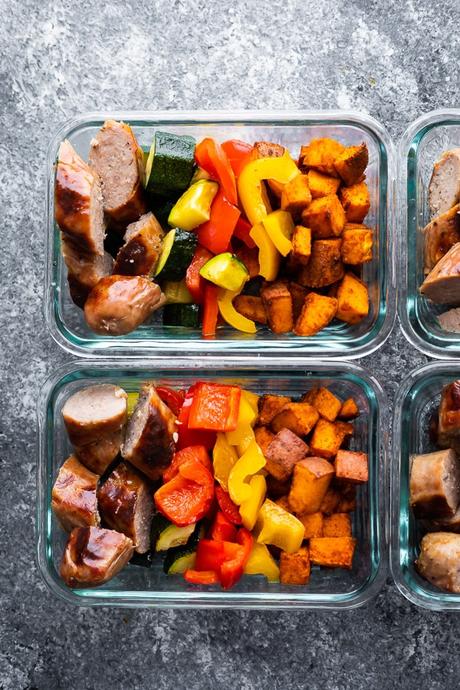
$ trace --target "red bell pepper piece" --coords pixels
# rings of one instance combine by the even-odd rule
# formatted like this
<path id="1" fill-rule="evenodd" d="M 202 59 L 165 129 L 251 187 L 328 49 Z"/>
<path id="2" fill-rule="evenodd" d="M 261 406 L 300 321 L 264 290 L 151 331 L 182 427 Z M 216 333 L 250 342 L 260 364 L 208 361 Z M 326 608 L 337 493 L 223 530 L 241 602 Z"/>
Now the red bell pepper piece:
<path id="1" fill-rule="evenodd" d="M 249 234 L 252 228 L 251 224 L 244 218 L 240 216 L 234 229 L 233 236 L 238 238 L 240 240 L 249 248 L 255 248 L 256 244 Z"/>
<path id="2" fill-rule="evenodd" d="M 203 445 L 206 449 L 211 450 L 214 446 L 216 439 L 216 433 L 205 431 L 198 431 L 190 429 L 188 424 L 190 412 L 196 385 L 192 385 L 187 392 L 181 409 L 177 419 L 178 438 L 175 449 L 179 450 L 191 446 Z"/>
<path id="3" fill-rule="evenodd" d="M 209 571 L 199 571 L 191 569 L 185 570 L 184 576 L 185 580 L 191 584 L 204 585 L 218 584 L 219 580 L 216 572 L 211 570 Z"/>
<path id="4" fill-rule="evenodd" d="M 244 571 L 244 567 L 248 559 L 252 549 L 253 543 L 253 538 L 250 532 L 246 528 L 242 528 L 238 531 L 237 538 L 238 544 L 240 544 L 240 548 L 233 558 L 225 560 L 222 564 L 220 570 L 220 581 L 223 588 L 228 589 L 232 587 L 242 576 Z"/>
<path id="5" fill-rule="evenodd" d="M 218 511 L 215 517 L 210 534 L 211 539 L 215 541 L 227 541 L 231 542 L 235 541 L 237 534 L 237 530 L 234 524 L 227 519 L 223 512 Z"/>
<path id="6" fill-rule="evenodd" d="M 239 544 L 226 541 L 215 541 L 211 539 L 201 539 L 198 544 L 196 553 L 195 570 L 212 570 L 219 572 L 222 565 L 226 560 L 232 560 L 239 554 L 241 547 Z"/>
<path id="7" fill-rule="evenodd" d="M 205 170 L 213 177 L 218 180 L 226 196 L 230 202 L 235 205 L 237 204 L 237 192 L 235 176 L 232 168 L 227 156 L 220 145 L 214 139 L 207 137 L 198 144 L 195 149 L 195 159 L 198 165 Z"/>
<path id="8" fill-rule="evenodd" d="M 167 405 L 176 416 L 179 414 L 181 408 L 184 401 L 185 395 L 185 390 L 175 390 L 165 386 L 157 386 L 156 391 L 159 396 L 163 402 Z"/>
<path id="9" fill-rule="evenodd" d="M 225 195 L 225 191 L 220 188 L 215 196 L 211 206 L 210 216 L 209 220 L 199 226 L 197 230 L 199 244 L 215 254 L 219 254 L 227 251 L 232 235 L 234 231 L 241 212 Z"/>
<path id="10" fill-rule="evenodd" d="M 218 505 L 220 509 L 227 519 L 228 520 L 235 525 L 239 525 L 243 523 L 242 522 L 238 507 L 232 500 L 227 492 L 218 484 L 215 489 L 215 493 Z"/>
<path id="11" fill-rule="evenodd" d="M 226 154 L 236 178 L 238 177 L 241 171 L 250 159 L 254 148 L 251 144 L 238 140 L 228 140 L 222 144 L 222 148 L 225 153 Z"/>
<path id="12" fill-rule="evenodd" d="M 202 333 L 203 337 L 214 337 L 216 333 L 217 324 L 219 312 L 217 298 L 218 290 L 217 286 L 206 282 L 204 286 L 204 295 L 202 313 Z"/>
<path id="13" fill-rule="evenodd" d="M 200 269 L 212 258 L 213 254 L 203 247 L 198 245 L 192 260 L 187 270 L 185 279 L 187 287 L 195 303 L 201 304 L 203 300 L 205 280 L 199 274 Z"/>
<path id="14" fill-rule="evenodd" d="M 185 462 L 191 459 L 200 462 L 212 474 L 212 464 L 207 450 L 204 446 L 200 445 L 198 446 L 190 446 L 176 452 L 171 463 L 163 473 L 163 479 L 164 483 L 167 483 L 177 475 L 180 466 Z"/>
<path id="15" fill-rule="evenodd" d="M 241 394 L 241 389 L 237 386 L 226 385 L 202 382 L 197 384 L 193 396 L 188 423 L 189 429 L 197 429 L 221 432 L 232 431 L 236 429 L 238 419 Z"/>
<path id="16" fill-rule="evenodd" d="M 188 459 L 179 466 L 177 475 L 157 490 L 154 495 L 154 499 L 157 510 L 173 523 L 179 526 L 183 526 L 195 523 L 207 514 L 213 503 L 214 491 L 214 480 L 211 472 L 196 459 Z"/>

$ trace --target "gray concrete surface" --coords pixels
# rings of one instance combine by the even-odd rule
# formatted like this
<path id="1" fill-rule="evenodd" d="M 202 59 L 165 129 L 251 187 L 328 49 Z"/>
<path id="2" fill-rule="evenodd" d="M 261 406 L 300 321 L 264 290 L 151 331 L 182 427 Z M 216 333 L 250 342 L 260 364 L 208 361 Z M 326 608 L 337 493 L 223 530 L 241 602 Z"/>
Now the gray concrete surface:
<path id="1" fill-rule="evenodd" d="M 324 1 L 286 0 L 255 2 L 180 0 L 89 2 L 82 0 L 0 0 L 0 178 L 2 250 L 0 254 L 2 380 L 0 446 L 0 599 L 0 689 L 15 690 L 174 688 L 201 689 L 318 688 L 456 688 L 460 669 L 458 654 L 459 616 L 424 612 L 404 601 L 390 582 L 373 603 L 353 612 L 214 612 L 113 610 L 77 610 L 61 604 L 44 588 L 34 564 L 35 440 L 35 400 L 43 378 L 69 357 L 59 350 L 46 331 L 41 313 L 44 241 L 43 161 L 50 136 L 60 122 L 81 111 L 98 109 L 221 108 L 353 108 L 366 111 L 383 121 L 396 139 L 412 119 L 433 108 L 459 105 L 459 0 Z M 383 381 L 390 397 L 407 371 L 425 360 L 395 331 L 382 350 L 363 362 Z"/>

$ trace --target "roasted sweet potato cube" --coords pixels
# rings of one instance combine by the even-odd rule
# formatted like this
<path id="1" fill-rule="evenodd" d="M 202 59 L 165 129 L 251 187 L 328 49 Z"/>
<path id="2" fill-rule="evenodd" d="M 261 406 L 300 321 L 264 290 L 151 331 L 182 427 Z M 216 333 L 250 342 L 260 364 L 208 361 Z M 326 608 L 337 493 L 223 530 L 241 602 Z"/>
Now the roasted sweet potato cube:
<path id="1" fill-rule="evenodd" d="M 342 242 L 341 249 L 342 259 L 344 263 L 352 265 L 359 265 L 371 261 L 372 257 L 373 235 L 372 230 L 363 225 L 353 224 L 346 224 L 342 236 Z"/>
<path id="2" fill-rule="evenodd" d="M 309 262 L 311 254 L 311 229 L 303 226 L 296 225 L 291 239 L 292 245 L 292 259 L 298 264 L 305 265 Z"/>
<path id="3" fill-rule="evenodd" d="M 255 437 L 257 443 L 261 449 L 263 454 L 265 455 L 267 449 L 271 442 L 275 436 L 268 427 L 264 426 L 259 426 L 254 429 Z"/>
<path id="4" fill-rule="evenodd" d="M 333 194 L 337 194 L 341 181 L 340 179 L 323 174 L 316 170 L 310 169 L 307 174 L 308 182 L 312 198 L 314 199 Z"/>
<path id="5" fill-rule="evenodd" d="M 262 426 L 270 424 L 273 419 L 281 410 L 285 405 L 291 402 L 291 398 L 287 396 L 263 394 L 259 399 L 258 403 L 259 411 L 258 424 Z"/>
<path id="6" fill-rule="evenodd" d="M 329 515 L 337 512 L 339 504 L 341 500 L 341 494 L 334 486 L 330 486 L 324 497 L 320 507 L 321 512 L 325 515 Z"/>
<path id="7" fill-rule="evenodd" d="M 233 303 L 236 310 L 238 312 L 244 316 L 258 323 L 265 324 L 267 323 L 267 317 L 264 305 L 261 297 L 246 295 L 238 295 L 235 299 Z"/>
<path id="8" fill-rule="evenodd" d="M 323 530 L 323 534 L 317 536 L 332 537 L 352 537 L 352 532 L 351 519 L 349 513 L 338 513 L 324 517 Z"/>
<path id="9" fill-rule="evenodd" d="M 284 406 L 282 410 L 272 419 L 271 426 L 276 434 L 284 428 L 288 429 L 295 434 L 301 437 L 307 435 L 315 425 L 319 418 L 319 414 L 315 408 L 308 403 L 300 403 L 290 402 Z"/>
<path id="10" fill-rule="evenodd" d="M 296 322 L 293 330 L 296 335 L 307 336 L 311 336 L 316 334 L 330 323 L 335 316 L 338 304 L 337 299 L 310 292 L 305 299 L 301 313 Z"/>
<path id="11" fill-rule="evenodd" d="M 341 419 L 347 420 L 351 420 L 359 416 L 359 409 L 354 399 L 350 397 L 343 402 L 338 416 Z"/>
<path id="12" fill-rule="evenodd" d="M 369 314 L 369 296 L 367 286 L 352 273 L 347 273 L 344 277 L 337 291 L 337 297 L 338 305 L 336 317 L 340 320 L 350 324 L 355 324 L 359 322 Z"/>
<path id="13" fill-rule="evenodd" d="M 321 418 L 315 426 L 311 440 L 311 452 L 322 457 L 331 459 L 336 455 L 344 439 L 350 432 L 345 426 L 343 422 L 331 422 L 325 419 Z M 351 426 L 351 434 L 353 428 Z"/>
<path id="14" fill-rule="evenodd" d="M 276 143 L 261 141 L 254 143 L 253 155 L 255 158 L 276 157 L 280 157 L 284 155 L 285 149 L 282 145 Z"/>
<path id="15" fill-rule="evenodd" d="M 266 463 L 265 469 L 273 476 L 280 481 L 286 481 L 291 475 L 294 467 L 296 463 L 306 457 L 309 450 L 308 445 L 298 436 L 288 429 L 284 428 L 279 431 L 268 446 L 265 453 Z"/>
<path id="16" fill-rule="evenodd" d="M 287 585 L 304 585 L 308 583 L 310 576 L 310 563 L 308 547 L 301 547 L 298 551 L 291 554 L 285 552 L 281 552 L 280 561 L 280 583 Z"/>
<path id="17" fill-rule="evenodd" d="M 288 495 L 285 495 L 280 497 L 274 502 L 288 512 L 291 512 L 291 509 L 289 503 Z"/>
<path id="18" fill-rule="evenodd" d="M 354 184 L 360 180 L 365 171 L 368 164 L 368 149 L 366 143 L 360 145 L 347 147 L 342 153 L 338 155 L 334 162 L 335 170 L 343 181 L 345 185 L 349 186 Z"/>
<path id="19" fill-rule="evenodd" d="M 347 222 L 354 223 L 362 223 L 370 208 L 370 197 L 368 188 L 365 182 L 363 181 L 348 187 L 342 187 L 339 192 L 339 196 L 344 210 Z"/>
<path id="20" fill-rule="evenodd" d="M 291 488 L 289 495 L 289 501 L 292 511 L 297 514 L 311 514 L 319 511 L 320 507 L 334 474 L 333 466 L 328 462 L 322 458 L 316 457 L 309 457 L 295 464 Z"/>
<path id="21" fill-rule="evenodd" d="M 281 209 L 291 213 L 294 217 L 298 217 L 301 213 L 310 203 L 312 199 L 308 183 L 307 175 L 299 174 L 284 185 L 281 197 Z"/>
<path id="22" fill-rule="evenodd" d="M 251 279 L 259 276 L 260 269 L 259 262 L 259 252 L 258 248 L 250 248 L 244 245 L 236 250 L 235 254 L 238 258 L 246 267 L 249 273 L 249 276 Z"/>
<path id="23" fill-rule="evenodd" d="M 308 290 L 302 286 L 294 282 L 289 282 L 289 290 L 291 294 L 293 302 L 293 313 L 294 321 L 298 321 L 297 320 L 301 313 L 305 298 L 308 294 Z"/>
<path id="24" fill-rule="evenodd" d="M 267 474 L 266 478 L 267 488 L 267 495 L 269 498 L 278 499 L 289 494 L 291 484 L 290 479 L 286 481 L 281 481 L 276 479 L 271 475 Z M 292 512 L 289 506 L 289 512 Z"/>
<path id="25" fill-rule="evenodd" d="M 314 388 L 302 397 L 302 401 L 310 402 L 319 412 L 320 416 L 332 422 L 336 419 L 340 411 L 342 404 L 338 398 L 325 387 L 321 387 L 317 388 Z"/>
<path id="26" fill-rule="evenodd" d="M 343 449 L 338 451 L 334 462 L 337 479 L 342 479 L 352 483 L 360 484 L 368 482 L 368 457 L 366 453 L 346 450 Z"/>
<path id="27" fill-rule="evenodd" d="M 331 194 L 313 200 L 301 215 L 303 225 L 311 229 L 312 235 L 315 239 L 322 239 L 340 236 L 345 226 L 346 218 L 345 210 L 336 194 Z"/>
<path id="28" fill-rule="evenodd" d="M 299 515 L 297 516 L 304 526 L 305 532 L 304 539 L 309 539 L 315 537 L 319 537 L 323 536 L 323 527 L 324 517 L 322 512 L 316 512 L 311 514 Z"/>
<path id="29" fill-rule="evenodd" d="M 301 147 L 299 162 L 300 168 L 306 172 L 309 168 L 313 168 L 327 175 L 338 177 L 338 174 L 335 169 L 334 162 L 346 148 L 341 143 L 336 140 L 329 138 L 318 138 L 312 140 L 309 144 Z"/>
<path id="30" fill-rule="evenodd" d="M 356 508 L 356 487 L 354 484 L 346 482 L 348 483 L 341 483 L 340 490 L 340 499 L 336 509 L 336 512 L 342 513 L 347 512 L 353 512 Z"/>
<path id="31" fill-rule="evenodd" d="M 277 282 L 265 284 L 261 291 L 261 295 L 267 316 L 267 321 L 270 328 L 274 333 L 283 333 L 290 332 L 293 327 L 293 314 L 292 297 L 290 292 L 286 283 L 278 280 Z"/>
<path id="32" fill-rule="evenodd" d="M 344 275 L 344 269 L 341 254 L 341 239 L 328 239 L 326 240 L 315 240 L 312 244 L 310 260 L 307 265 L 302 267 L 298 275 L 298 283 L 304 286 L 314 288 L 321 288 L 332 284 L 342 279 Z"/>
<path id="33" fill-rule="evenodd" d="M 322 537 L 311 539 L 309 543 L 310 555 L 311 563 L 322 566 L 333 567 L 339 567 L 351 569 L 354 552 L 356 544 L 356 539 L 349 537 Z"/>

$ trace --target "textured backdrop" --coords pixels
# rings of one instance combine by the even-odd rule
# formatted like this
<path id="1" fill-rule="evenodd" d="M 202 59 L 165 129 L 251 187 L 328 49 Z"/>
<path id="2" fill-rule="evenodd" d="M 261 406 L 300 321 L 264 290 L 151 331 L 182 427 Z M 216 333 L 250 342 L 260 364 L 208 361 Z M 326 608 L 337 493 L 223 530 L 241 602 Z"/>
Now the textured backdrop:
<path id="1" fill-rule="evenodd" d="M 457 688 L 460 668 L 455 642 L 460 630 L 459 616 L 424 612 L 408 604 L 389 583 L 374 602 L 354 612 L 330 613 L 89 610 L 71 608 L 56 600 L 43 586 L 34 563 L 34 522 L 36 441 L 35 400 L 41 381 L 59 364 L 70 358 L 59 350 L 46 331 L 42 315 L 44 232 L 44 159 L 49 138 L 60 122 L 81 111 L 113 109 L 352 108 L 366 111 L 385 123 L 396 140 L 411 120 L 433 108 L 459 105 L 459 0 L 357 0 L 277 1 L 125 0 L 112 2 L 0 0 L 0 193 L 2 201 L 0 272 L 2 303 L 0 337 L 2 368 L 0 450 L 0 582 L 0 689 L 166 688 L 208 689 L 335 688 Z M 362 362 L 381 379 L 390 397 L 407 371 L 426 360 L 406 343 L 397 326 L 384 348 Z"/>

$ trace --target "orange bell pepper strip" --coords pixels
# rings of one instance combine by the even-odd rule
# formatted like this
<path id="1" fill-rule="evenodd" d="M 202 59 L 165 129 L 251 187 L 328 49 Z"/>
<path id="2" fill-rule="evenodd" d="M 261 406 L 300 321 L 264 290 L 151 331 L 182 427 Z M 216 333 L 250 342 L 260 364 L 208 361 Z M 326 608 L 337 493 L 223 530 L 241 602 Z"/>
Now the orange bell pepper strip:
<path id="1" fill-rule="evenodd" d="M 188 459 L 179 466 L 177 475 L 157 490 L 154 495 L 154 499 L 157 510 L 173 523 L 179 526 L 185 526 L 195 523 L 206 515 L 212 507 L 214 496 L 214 480 L 210 471 L 196 459 Z"/>
<path id="2" fill-rule="evenodd" d="M 241 396 L 241 389 L 237 386 L 201 382 L 196 384 L 189 416 L 188 425 L 190 429 L 201 429 L 199 430 L 222 432 L 235 430 L 238 422 L 240 400 Z"/>
<path id="3" fill-rule="evenodd" d="M 191 459 L 199 462 L 212 473 L 212 466 L 207 449 L 201 445 L 190 446 L 180 450 L 174 454 L 172 462 L 163 472 L 163 482 L 167 483 L 177 475 L 179 471 L 179 467 L 185 462 Z"/>
<path id="4" fill-rule="evenodd" d="M 237 207 L 229 201 L 221 187 L 219 189 L 212 203 L 209 220 L 197 227 L 198 243 L 214 254 L 219 254 L 227 251 L 232 236 L 241 213 Z"/>
<path id="5" fill-rule="evenodd" d="M 202 333 L 203 337 L 214 337 L 216 333 L 217 323 L 219 313 L 218 302 L 218 287 L 205 281 L 203 302 L 202 307 Z"/>
<path id="6" fill-rule="evenodd" d="M 238 140 L 233 139 L 227 141 L 222 144 L 222 148 L 226 154 L 235 175 L 235 177 L 238 177 L 241 171 L 250 159 L 254 148 L 251 144 Z"/>
<path id="7" fill-rule="evenodd" d="M 186 286 L 192 296 L 194 303 L 201 304 L 203 300 L 205 280 L 200 275 L 199 270 L 213 257 L 212 253 L 202 246 L 198 245 L 196 249 L 192 260 L 186 272 L 185 280 Z"/>
<path id="8" fill-rule="evenodd" d="M 178 438 L 175 449 L 180 450 L 192 446 L 203 445 L 206 449 L 210 450 L 214 447 L 216 440 L 216 433 L 214 432 L 193 430 L 189 428 L 189 420 L 190 412 L 196 385 L 192 385 L 185 395 L 185 398 L 177 419 Z"/>
<path id="9" fill-rule="evenodd" d="M 220 183 L 225 195 L 231 204 L 237 205 L 237 192 L 235 176 L 233 170 L 226 154 L 219 143 L 217 143 L 214 139 L 207 137 L 198 144 L 195 149 L 195 157 L 196 163 Z"/>
<path id="10" fill-rule="evenodd" d="M 184 576 L 185 580 L 191 584 L 202 585 L 207 585 L 218 584 L 219 580 L 216 572 L 212 571 L 199 571 L 191 569 L 185 570 Z"/>
<path id="11" fill-rule="evenodd" d="M 216 486 L 215 491 L 216 498 L 220 509 L 227 519 L 232 523 L 236 525 L 242 524 L 242 521 L 238 507 L 232 500 L 227 492 L 220 486 Z"/>

